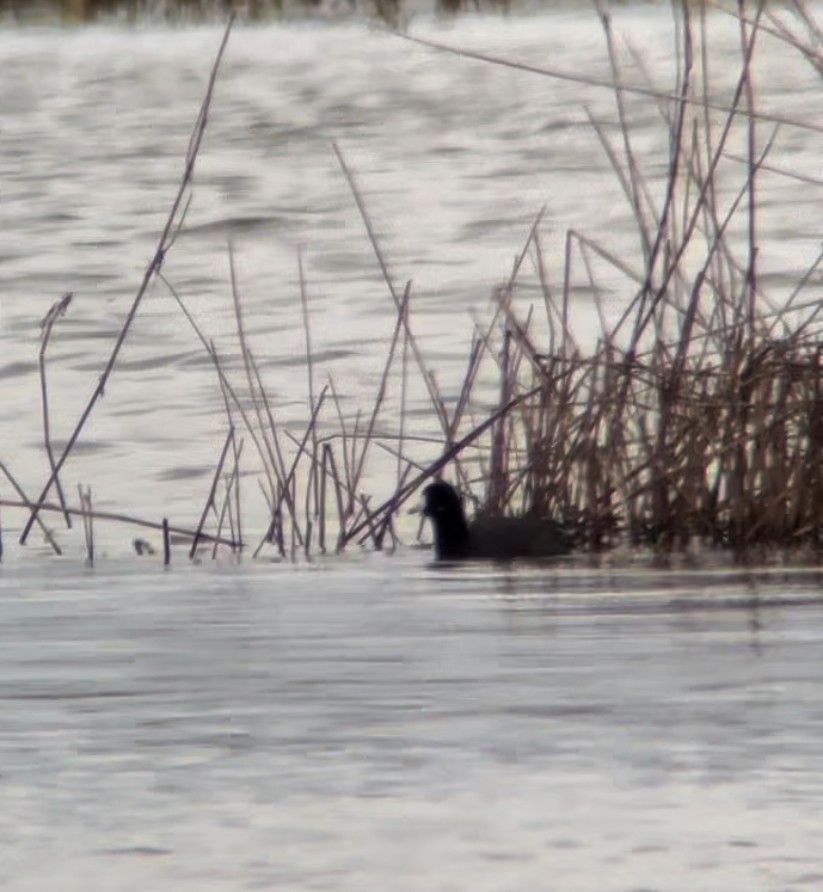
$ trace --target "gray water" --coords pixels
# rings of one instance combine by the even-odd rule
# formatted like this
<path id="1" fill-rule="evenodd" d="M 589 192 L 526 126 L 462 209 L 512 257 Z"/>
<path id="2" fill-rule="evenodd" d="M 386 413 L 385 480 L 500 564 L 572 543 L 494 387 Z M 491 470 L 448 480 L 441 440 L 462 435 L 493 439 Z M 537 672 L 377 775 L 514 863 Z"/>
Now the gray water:
<path id="1" fill-rule="evenodd" d="M 434 569 L 412 553 L 299 570 L 265 567 L 132 572 L 5 569 L 0 579 L 3 621 L 0 625 L 0 886 L 15 890 L 242 890 L 246 889 L 549 890 L 805 890 L 823 887 L 820 853 L 823 603 L 821 573 L 613 569 L 570 565 L 516 570 Z"/>
<path id="2" fill-rule="evenodd" d="M 417 521 L 398 518 L 405 544 L 396 555 L 348 555 L 301 565 L 222 561 L 190 565 L 176 553 L 170 572 L 133 555 L 127 526 L 97 524 L 97 567 L 84 569 L 81 532 L 57 531 L 67 556 L 52 561 L 35 535 L 25 550 L 15 543 L 23 513 L 2 508 L 4 559 L 0 574 L 0 887 L 12 890 L 398 890 L 508 892 L 731 892 L 823 889 L 820 850 L 823 599 L 818 571 L 660 568 L 641 558 L 576 559 L 543 566 L 433 568 L 428 551 L 411 548 Z M 483 317 L 544 203 L 547 272 L 558 285 L 566 230 L 577 227 L 631 264 L 639 252 L 632 216 L 586 115 L 614 126 L 614 98 L 608 91 L 448 57 L 359 24 L 302 23 L 236 29 L 221 73 L 185 228 L 168 257 L 165 272 L 239 377 L 227 254 L 232 245 L 249 334 L 280 417 L 299 435 L 308 401 L 296 263 L 303 248 L 318 379 L 332 374 L 347 416 L 372 404 L 395 311 L 330 143 L 336 142 L 354 171 L 396 284 L 413 280 L 413 325 L 447 398 L 459 393 L 473 316 Z M 216 27 L 179 30 L 148 26 L 0 32 L 0 454 L 31 497 L 44 483 L 37 360 L 40 319 L 64 290 L 76 296 L 49 349 L 49 376 L 54 437 L 65 439 L 94 386 L 165 221 L 220 32 Z M 196 524 L 225 431 L 219 386 L 202 350 L 167 291 L 159 283 L 145 300 L 113 377 L 64 473 L 65 485 L 93 484 L 96 507 Z M 763 283 L 779 306 L 820 249 L 819 132 L 783 125 L 761 179 Z M 607 55 L 595 16 L 562 10 L 542 15 L 412 22 L 412 33 L 593 77 L 608 77 Z M 765 34 L 755 68 L 760 110 L 823 125 L 820 76 L 795 53 Z M 668 11 L 641 7 L 617 12 L 617 31 L 640 52 L 649 79 L 664 93 L 675 83 Z M 637 152 L 652 188 L 662 188 L 668 134 L 653 101 L 627 98 Z M 716 97 L 728 98 L 738 72 L 737 25 L 719 14 L 711 19 Z M 573 299 L 574 324 L 582 340 L 596 336 L 598 316 L 581 270 Z M 606 315 L 616 319 L 635 289 L 601 268 Z M 255 534 L 266 522 L 251 469 L 243 491 Z M 417 392 L 408 412 L 420 434 L 431 430 L 431 413 Z M 379 465 L 368 471 L 376 499 L 394 488 L 392 475 Z M 740 184 L 733 157 L 718 185 L 731 196 Z"/>

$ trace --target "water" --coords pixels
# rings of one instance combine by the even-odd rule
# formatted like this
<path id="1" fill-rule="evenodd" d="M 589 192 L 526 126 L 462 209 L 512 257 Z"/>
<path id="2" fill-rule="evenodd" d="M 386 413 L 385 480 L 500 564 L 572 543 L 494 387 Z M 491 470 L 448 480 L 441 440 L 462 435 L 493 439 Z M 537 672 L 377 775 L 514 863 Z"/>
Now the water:
<path id="1" fill-rule="evenodd" d="M 821 573 L 670 572 L 640 565 L 626 570 L 566 565 L 520 571 L 434 570 L 414 554 L 302 570 L 264 567 L 72 574 L 19 568 L 3 571 L 0 635 L 0 802 L 0 884 L 8 889 L 198 890 L 260 889 L 569 890 L 817 889 L 823 881 L 818 841 L 821 784 L 823 598 Z"/>
<path id="2" fill-rule="evenodd" d="M 97 523 L 97 568 L 83 569 L 82 533 L 57 531 L 67 557 L 49 561 L 36 535 L 25 550 L 14 542 L 23 515 L 3 507 L 4 561 L 0 570 L 0 887 L 11 890 L 392 890 L 530 892 L 820 889 L 822 576 L 816 571 L 656 568 L 643 560 L 567 561 L 540 567 L 434 569 L 428 552 L 405 547 L 394 556 L 350 554 L 302 566 L 174 560 L 171 573 L 133 555 L 128 527 Z M 232 245 L 249 333 L 280 418 L 298 436 L 308 414 L 296 252 L 303 247 L 318 382 L 333 374 L 346 416 L 372 405 L 395 313 L 331 144 L 336 141 L 355 174 L 396 284 L 413 280 L 413 324 L 447 397 L 458 393 L 473 316 L 488 317 L 490 291 L 504 281 L 542 204 L 546 205 L 544 243 L 551 280 L 560 283 L 565 232 L 577 227 L 631 263 L 639 251 L 629 209 L 586 117 L 614 122 L 614 100 L 607 91 L 440 55 L 358 24 L 301 23 L 236 30 L 221 74 L 186 225 L 164 269 L 241 384 L 227 260 Z M 49 349 L 49 378 L 54 436 L 64 440 L 95 385 L 164 223 L 220 32 L 215 28 L 0 31 L 0 456 L 30 496 L 44 483 L 37 360 L 40 319 L 67 289 L 76 296 Z M 144 303 L 105 394 L 64 472 L 67 491 L 91 482 L 96 506 L 194 525 L 226 432 L 218 384 L 197 340 L 166 290 L 157 284 Z M 762 270 L 772 298 L 784 300 L 819 249 L 819 189 L 784 173 L 819 179 L 820 133 L 783 126 L 763 179 Z M 595 17 L 563 10 L 537 16 L 412 23 L 413 33 L 594 77 L 608 76 L 607 56 Z M 818 75 L 795 54 L 765 35 L 756 69 L 759 109 L 823 125 Z M 669 14 L 642 7 L 618 12 L 617 30 L 639 49 L 654 85 L 667 92 L 673 83 Z M 636 143 L 653 189 L 664 182 L 667 130 L 649 99 L 629 98 Z M 737 25 L 719 15 L 712 17 L 717 95 L 728 96 L 736 78 Z M 595 331 L 597 313 L 580 269 L 572 312 L 582 339 Z M 607 315 L 617 316 L 634 289 L 601 269 Z M 266 522 L 252 463 L 244 489 L 251 538 Z M 409 416 L 421 434 L 433 423 L 422 392 L 413 392 Z M 376 499 L 392 491 L 393 475 L 377 462 L 367 470 Z M 396 430 L 395 379 L 381 430 Z M 731 160 L 720 188 L 731 196 L 741 183 Z M 398 519 L 407 542 L 414 538 L 414 520 Z"/>

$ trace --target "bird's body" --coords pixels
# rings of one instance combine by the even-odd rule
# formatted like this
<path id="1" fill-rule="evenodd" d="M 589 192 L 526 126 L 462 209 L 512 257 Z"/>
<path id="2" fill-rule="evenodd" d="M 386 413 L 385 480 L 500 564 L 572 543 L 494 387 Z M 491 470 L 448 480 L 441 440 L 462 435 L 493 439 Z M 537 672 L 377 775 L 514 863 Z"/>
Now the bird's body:
<path id="1" fill-rule="evenodd" d="M 503 560 L 518 558 L 536 558 L 563 555 L 571 552 L 571 543 L 568 535 L 561 526 L 552 520 L 526 517 L 477 518 L 468 524 L 458 494 L 450 484 L 444 481 L 437 481 L 424 489 L 424 514 L 432 520 L 436 558 L 440 560 L 488 559 Z"/>

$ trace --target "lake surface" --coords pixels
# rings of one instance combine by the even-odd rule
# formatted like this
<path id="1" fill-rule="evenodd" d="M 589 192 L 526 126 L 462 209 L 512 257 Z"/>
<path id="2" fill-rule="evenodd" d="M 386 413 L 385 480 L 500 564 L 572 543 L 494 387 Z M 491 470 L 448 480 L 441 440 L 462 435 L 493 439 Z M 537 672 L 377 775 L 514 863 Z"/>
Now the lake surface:
<path id="1" fill-rule="evenodd" d="M 397 520 L 405 545 L 394 555 L 349 554 L 297 565 L 174 558 L 170 572 L 134 554 L 128 526 L 97 523 L 97 567 L 84 568 L 82 532 L 55 529 L 67 556 L 52 561 L 37 534 L 24 549 L 15 542 L 23 514 L 4 507 L 0 599 L 0 886 L 13 892 L 310 890 L 419 892 L 779 892 L 823 889 L 819 834 L 823 795 L 823 575 L 815 570 L 665 567 L 632 555 L 533 566 L 434 568 L 428 551 L 412 548 L 417 521 L 405 513 Z M 370 410 L 396 314 L 331 142 L 353 170 L 396 285 L 413 282 L 412 325 L 448 400 L 459 394 L 474 317 L 484 318 L 543 204 L 547 273 L 561 283 L 566 231 L 578 228 L 633 265 L 640 249 L 630 209 L 588 119 L 615 122 L 614 96 L 607 90 L 441 55 L 362 24 L 314 23 L 236 28 L 221 72 L 186 223 L 163 269 L 241 386 L 228 258 L 232 245 L 248 334 L 283 427 L 300 437 L 309 413 L 297 254 L 302 248 L 318 387 L 332 375 L 345 418 Z M 67 437 L 99 377 L 155 245 L 177 187 L 190 132 L 221 34 L 219 27 L 177 28 L 0 30 L 0 458 L 33 498 L 45 482 L 37 363 L 41 318 L 65 290 L 76 296 L 55 330 L 48 357 L 52 427 L 57 441 Z M 95 506 L 189 526 L 197 523 L 226 431 L 222 397 L 210 361 L 166 288 L 157 283 L 142 305 L 117 367 L 62 477 L 71 500 L 78 483 L 93 485 Z M 761 272 L 778 307 L 820 250 L 820 131 L 783 124 L 762 179 Z M 594 15 L 559 11 L 540 15 L 413 22 L 410 33 L 594 78 L 610 76 L 601 30 Z M 755 68 L 759 110 L 823 127 L 820 76 L 794 51 L 764 33 Z M 665 9 L 636 7 L 615 13 L 615 29 L 638 51 L 655 90 L 674 88 L 671 16 Z M 651 98 L 633 96 L 626 103 L 650 188 L 663 189 L 669 131 Z M 718 14 L 711 17 L 716 98 L 727 101 L 739 70 L 738 25 Z M 573 292 L 573 322 L 582 342 L 597 336 L 597 312 L 582 269 Z M 406 418 L 421 438 L 436 431 L 420 382 L 412 375 Z M 251 458 L 243 489 L 250 540 L 267 525 Z M 634 291 L 612 273 L 599 270 L 606 315 L 616 319 Z M 394 465 L 373 459 L 366 478 L 376 500 L 393 492 Z M 397 379 L 393 377 L 381 429 L 389 443 L 397 428 Z M 732 196 L 741 183 L 732 157 L 719 188 Z M 533 269 L 519 301 L 535 295 Z M 627 76 L 642 80 L 624 48 Z M 420 441 L 418 461 L 437 447 Z M 0 499 L 15 496 L 0 478 Z"/>
<path id="2" fill-rule="evenodd" d="M 663 571 L 641 565 L 621 569 L 565 564 L 534 569 L 435 569 L 412 553 L 303 569 L 256 566 L 135 571 L 6 568 L 0 576 L 0 886 L 12 890 L 365 890 L 649 890 L 807 890 L 823 885 L 819 838 L 822 791 L 823 576 L 819 572 Z"/>

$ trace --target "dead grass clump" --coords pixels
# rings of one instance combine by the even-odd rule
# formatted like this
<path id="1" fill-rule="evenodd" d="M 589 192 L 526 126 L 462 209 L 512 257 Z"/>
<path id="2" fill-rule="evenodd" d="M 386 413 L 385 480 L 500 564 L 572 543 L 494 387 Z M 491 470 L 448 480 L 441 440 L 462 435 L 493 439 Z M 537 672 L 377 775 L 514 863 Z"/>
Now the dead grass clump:
<path id="1" fill-rule="evenodd" d="M 508 284 L 498 292 L 495 322 L 479 339 L 490 360 L 498 364 L 501 406 L 530 392 L 496 421 L 476 476 L 488 481 L 480 508 L 493 513 L 515 511 L 564 518 L 582 547 L 599 549 L 626 537 L 630 542 L 668 549 L 698 539 L 742 553 L 755 546 L 818 545 L 823 499 L 820 464 L 823 411 L 821 385 L 823 338 L 816 304 L 800 302 L 823 256 L 819 255 L 784 305 L 774 308 L 759 282 L 760 179 L 780 127 L 793 126 L 757 110 L 752 62 L 762 29 L 789 41 L 813 64 L 819 63 L 822 46 L 809 43 L 820 30 L 809 27 L 802 42 L 762 5 L 750 14 L 740 6 L 740 71 L 728 106 L 710 99 L 708 84 L 709 39 L 705 6 L 695 20 L 688 3 L 675 9 L 679 35 L 677 85 L 668 97 L 647 86 L 626 87 L 606 7 L 600 13 L 613 70 L 619 136 L 613 140 L 602 123 L 591 121 L 634 214 L 643 262 L 640 272 L 575 231 L 567 233 L 562 289 L 549 287 L 538 217 Z M 635 148 L 626 97 L 633 92 L 655 98 L 669 134 L 668 172 L 662 195 L 647 180 Z M 594 350 L 581 350 L 572 333 L 570 301 L 574 270 L 582 267 L 599 313 L 602 327 Z M 604 263 L 635 291 L 629 306 L 616 324 L 608 325 L 594 265 Z M 518 311 L 514 297 L 527 258 L 535 271 L 545 310 L 544 333 L 537 335 L 533 308 Z M 742 165 L 729 146 L 742 143 L 747 151 Z M 492 65 L 512 63 L 470 54 Z M 798 5 L 802 22 L 813 21 L 805 8 Z"/>

